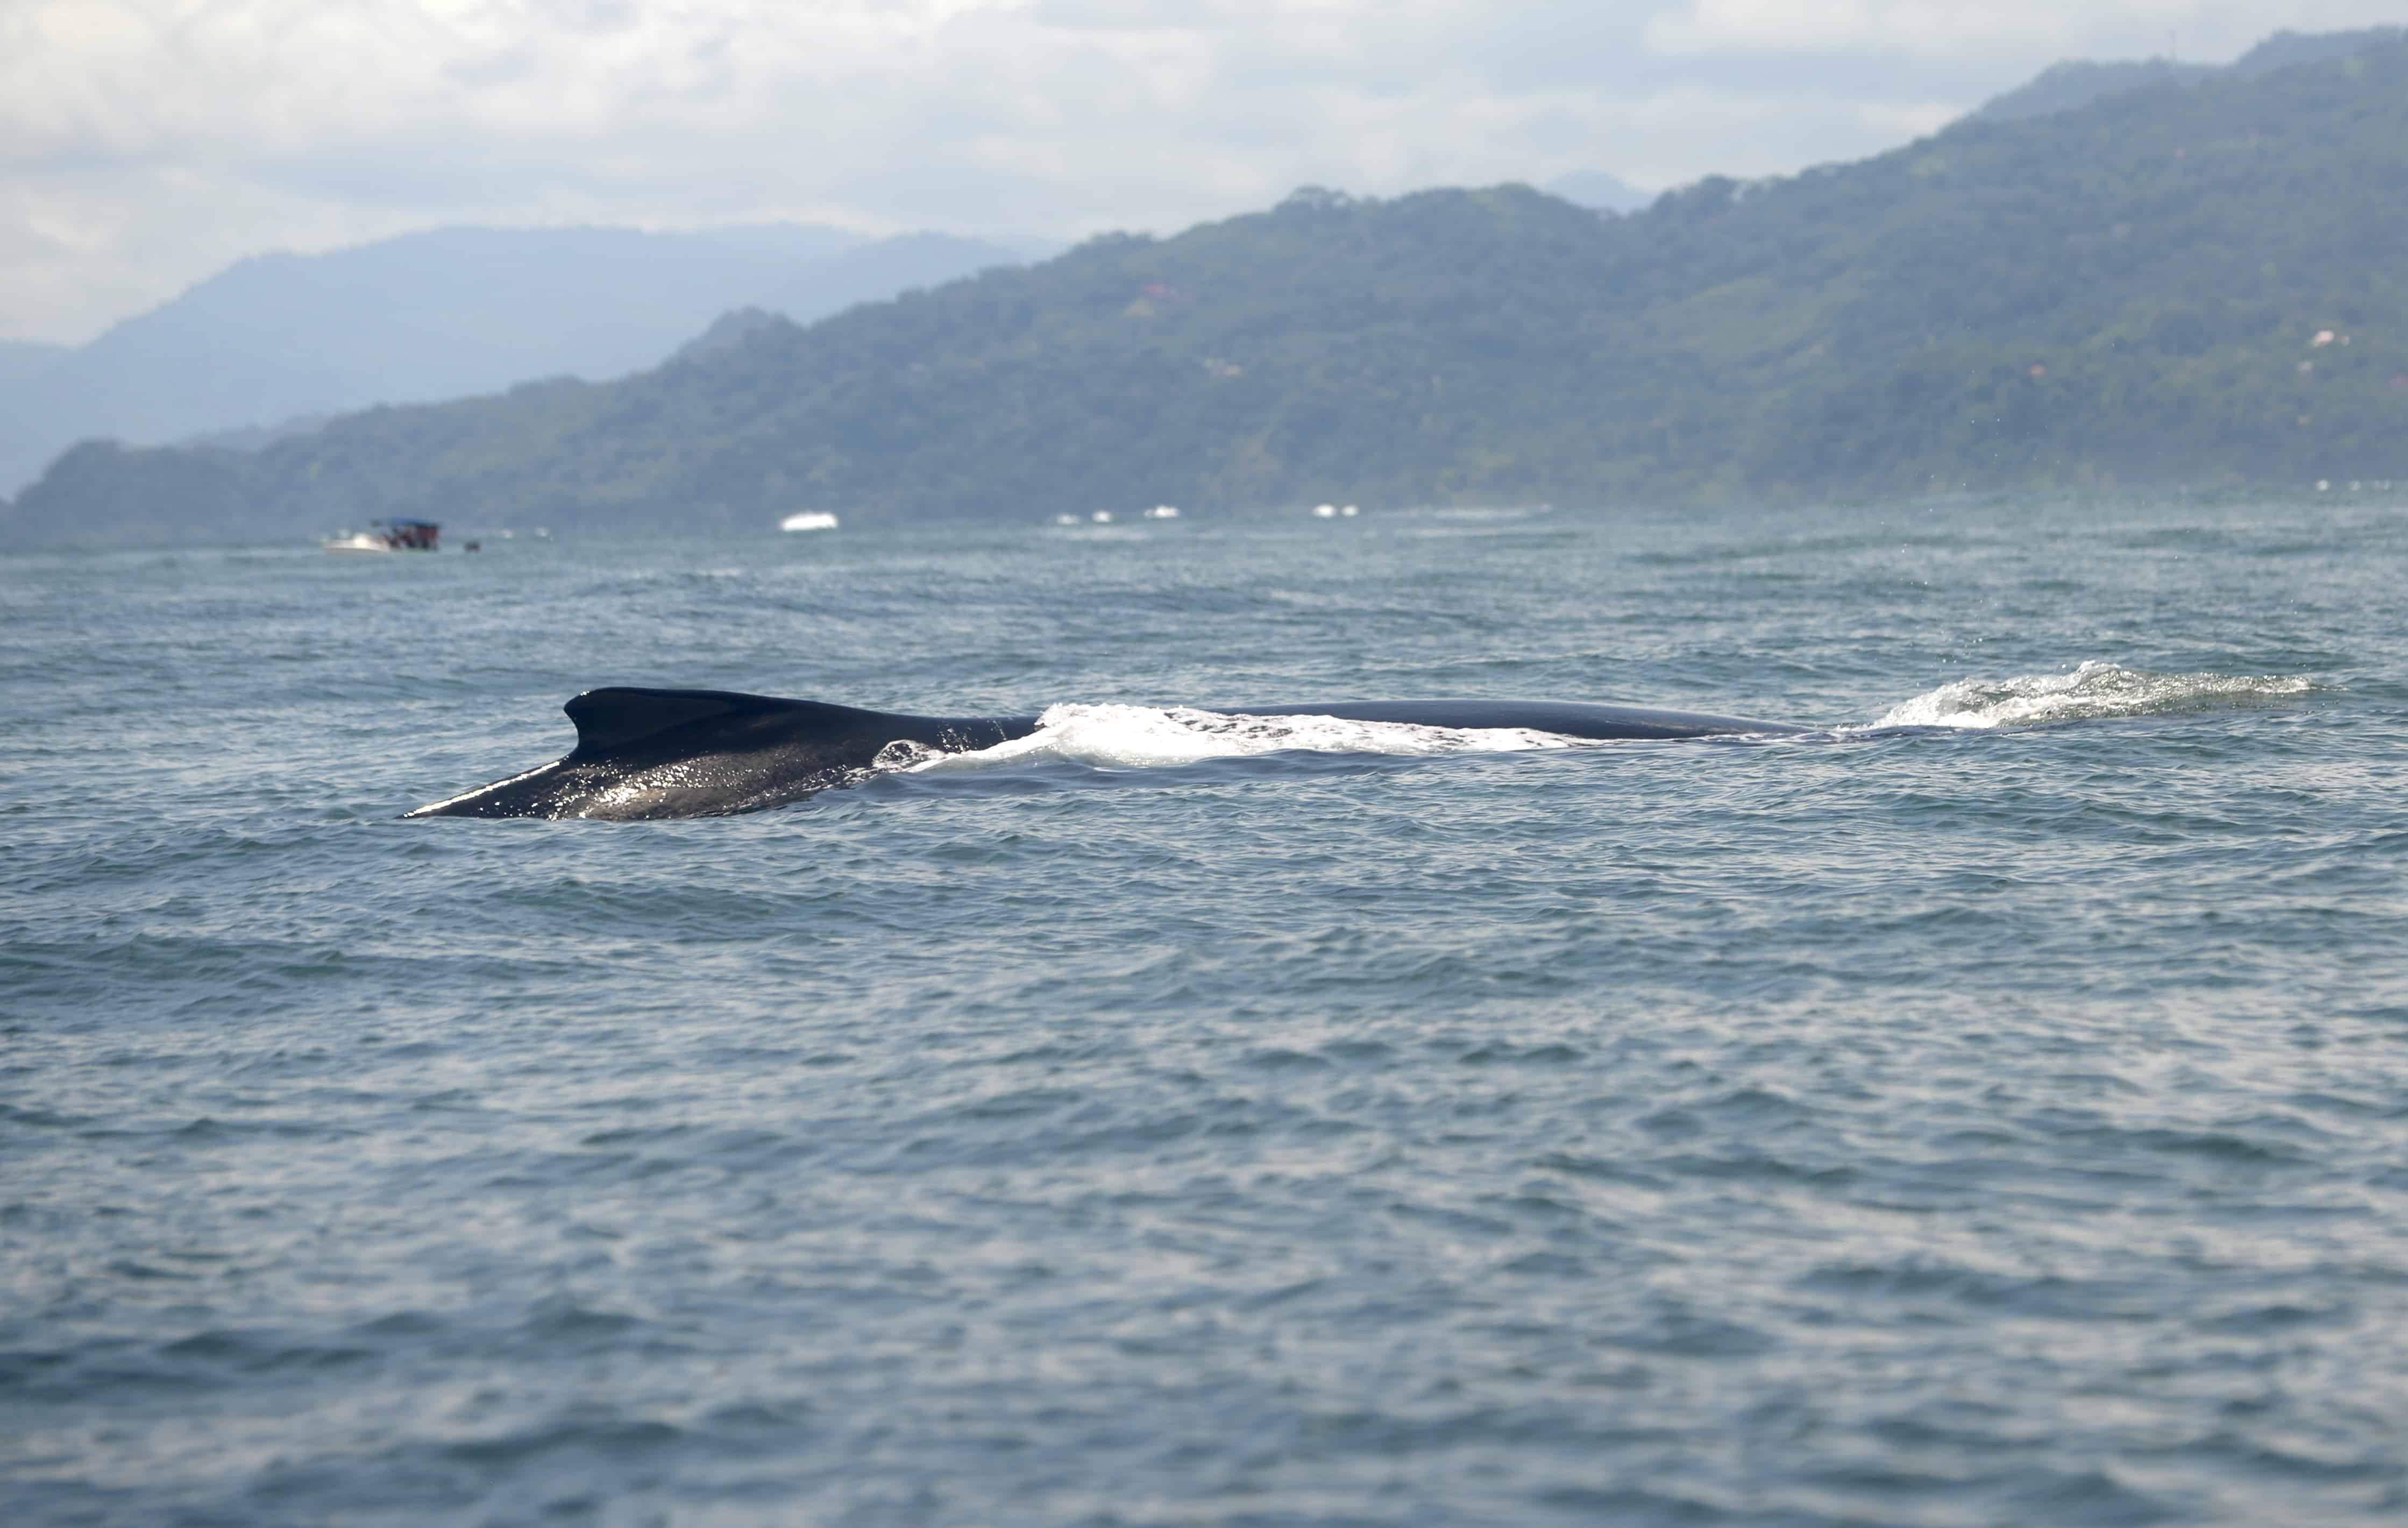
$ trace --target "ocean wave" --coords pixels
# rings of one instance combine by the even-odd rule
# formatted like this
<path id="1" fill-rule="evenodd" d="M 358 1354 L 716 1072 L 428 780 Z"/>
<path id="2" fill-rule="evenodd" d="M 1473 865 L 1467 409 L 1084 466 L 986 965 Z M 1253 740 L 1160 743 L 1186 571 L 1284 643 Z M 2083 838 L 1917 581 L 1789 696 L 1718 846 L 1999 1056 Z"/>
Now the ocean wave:
<path id="1" fill-rule="evenodd" d="M 1991 728 L 2042 725 L 2068 721 L 2242 708 L 2283 701 L 2315 690 L 2314 682 L 2296 675 L 2229 675 L 2205 672 L 2166 673 L 2127 668 L 2110 661 L 2085 661 L 2070 672 L 2019 675 L 1999 680 L 1970 679 L 1952 682 L 1898 704 L 1867 728 L 1842 730 L 1869 730 L 1901 728 Z"/>

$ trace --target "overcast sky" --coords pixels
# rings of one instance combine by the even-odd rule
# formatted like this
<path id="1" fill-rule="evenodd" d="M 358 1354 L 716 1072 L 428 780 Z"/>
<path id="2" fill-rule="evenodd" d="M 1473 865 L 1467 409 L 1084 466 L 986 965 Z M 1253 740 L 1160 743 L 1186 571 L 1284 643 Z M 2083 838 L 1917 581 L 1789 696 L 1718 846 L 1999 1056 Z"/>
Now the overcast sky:
<path id="1" fill-rule="evenodd" d="M 0 337 L 78 342 L 251 252 L 322 249 L 445 223 L 608 223 L 666 228 L 781 219 L 1070 238 L 1113 227 L 1161 232 L 1265 205 L 1305 182 L 1376 194 L 1603 169 L 1655 189 L 1715 172 L 1769 175 L 1906 142 L 2063 57 L 2229 60 L 2268 33 L 2399 22 L 2404 0 L 2306 0 L 2289 5 L 2152 0 L 0 0 Z"/>

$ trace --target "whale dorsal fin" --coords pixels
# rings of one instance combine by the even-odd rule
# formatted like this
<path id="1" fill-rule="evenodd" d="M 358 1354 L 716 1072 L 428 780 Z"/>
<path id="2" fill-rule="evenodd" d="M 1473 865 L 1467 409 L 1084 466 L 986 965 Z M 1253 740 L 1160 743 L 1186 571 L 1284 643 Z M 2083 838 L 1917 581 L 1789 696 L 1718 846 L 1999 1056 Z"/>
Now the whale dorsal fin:
<path id="1" fill-rule="evenodd" d="M 562 709 L 578 728 L 578 743 L 570 757 L 602 755 L 663 732 L 717 717 L 745 715 L 794 708 L 797 702 L 768 697 L 724 691 L 628 687 L 606 687 L 584 692 L 568 700 Z"/>

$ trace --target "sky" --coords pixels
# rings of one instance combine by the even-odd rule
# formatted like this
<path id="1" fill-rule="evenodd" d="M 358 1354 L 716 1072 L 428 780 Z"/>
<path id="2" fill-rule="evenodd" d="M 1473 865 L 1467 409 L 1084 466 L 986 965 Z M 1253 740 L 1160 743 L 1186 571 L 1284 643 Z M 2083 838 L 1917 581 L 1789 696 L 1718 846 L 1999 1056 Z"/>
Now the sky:
<path id="1" fill-rule="evenodd" d="M 1604 170 L 1653 190 L 1719 173 L 1758 177 L 1873 153 L 1921 136 L 2062 58 L 2229 60 L 2273 30 L 2325 31 L 2408 21 L 2408 0 L 2306 0 L 2287 5 L 2174 0 L 0 0 L 0 338 L 77 344 L 252 252 L 331 249 L 427 226 L 602 223 L 672 229 L 777 220 L 1069 240 L 1113 229 L 1163 232 L 1268 205 L 1301 184 L 1374 195 Z"/>

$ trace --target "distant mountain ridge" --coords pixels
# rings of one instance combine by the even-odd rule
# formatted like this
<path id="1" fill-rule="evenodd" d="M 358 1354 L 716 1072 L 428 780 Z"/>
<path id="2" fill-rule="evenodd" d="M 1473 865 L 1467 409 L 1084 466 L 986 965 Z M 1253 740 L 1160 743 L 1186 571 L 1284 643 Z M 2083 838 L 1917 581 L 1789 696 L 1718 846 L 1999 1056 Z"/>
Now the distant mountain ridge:
<path id="1" fill-rule="evenodd" d="M 2214 65 L 2182 65 L 2161 57 L 2147 60 L 2110 62 L 2065 61 L 2051 66 L 2028 83 L 1986 102 L 1971 115 L 1988 122 L 2008 122 L 2083 108 L 2106 97 L 2154 86 L 2192 83 L 2223 72 Z"/>
<path id="2" fill-rule="evenodd" d="M 812 225 L 764 225 L 668 235 L 617 228 L 437 229 L 318 255 L 267 254 L 242 260 L 170 302 L 122 323 L 82 348 L 0 346 L 0 487 L 13 488 L 78 440 L 100 436 L 152 444 L 219 432 L 280 435 L 294 418 L 497 390 L 529 379 L 566 375 L 599 381 L 654 365 L 723 310 L 755 303 L 807 321 L 916 285 L 934 284 L 1034 252 L 990 242 L 924 233 L 882 239 Z"/>
<path id="3" fill-rule="evenodd" d="M 1982 105 L 1971 116 L 1990 122 L 2005 122 L 2082 108 L 2107 97 L 2154 86 L 2195 84 L 2219 76 L 2261 74 L 2296 65 L 2319 63 L 2399 40 L 2408 33 L 2396 26 L 2328 34 L 2276 33 L 2228 65 L 2187 65 L 2165 58 L 2115 62 L 2066 61 L 2051 66 L 2033 79 Z"/>
<path id="4" fill-rule="evenodd" d="M 17 500 L 10 539 L 280 536 L 383 512 L 572 526 L 760 526 L 797 508 L 838 510 L 850 524 L 1016 516 L 1162 502 L 1204 509 L 1308 503 L 1755 500 L 2111 484 L 2306 485 L 2320 478 L 2408 480 L 2408 38 L 2381 38 L 2328 56 L 2003 121 L 1971 118 L 1893 152 L 1770 181 L 1713 179 L 1608 218 L 1520 186 L 1362 199 L 1321 189 L 1167 239 L 1111 235 L 1055 258 L 858 307 L 811 325 L 747 320 L 655 369 L 605 386 L 561 381 L 480 399 L 355 414 L 253 454 L 80 446 Z"/>

